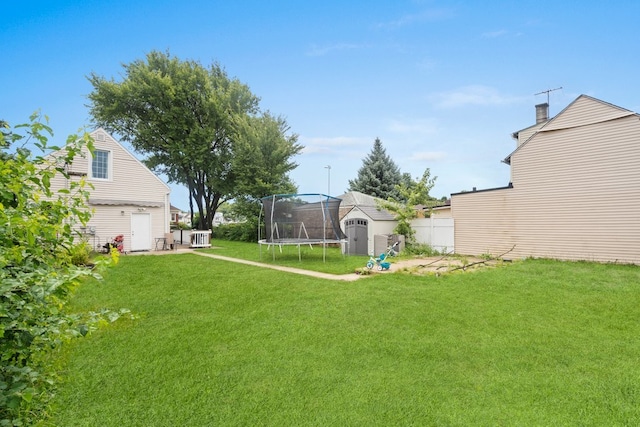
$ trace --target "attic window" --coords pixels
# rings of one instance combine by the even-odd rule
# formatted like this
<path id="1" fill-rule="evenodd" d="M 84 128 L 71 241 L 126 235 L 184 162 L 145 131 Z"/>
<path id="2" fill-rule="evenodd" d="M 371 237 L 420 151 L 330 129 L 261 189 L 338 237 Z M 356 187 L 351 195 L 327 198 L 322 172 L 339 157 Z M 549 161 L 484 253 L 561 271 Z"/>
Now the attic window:
<path id="1" fill-rule="evenodd" d="M 102 133 L 98 133 L 96 137 L 96 140 L 99 141 L 104 141 L 105 139 L 105 135 Z"/>
<path id="2" fill-rule="evenodd" d="M 91 166 L 91 177 L 94 179 L 99 179 L 106 180 L 110 179 L 110 161 L 111 153 L 106 150 L 95 150 L 93 154 Z"/>

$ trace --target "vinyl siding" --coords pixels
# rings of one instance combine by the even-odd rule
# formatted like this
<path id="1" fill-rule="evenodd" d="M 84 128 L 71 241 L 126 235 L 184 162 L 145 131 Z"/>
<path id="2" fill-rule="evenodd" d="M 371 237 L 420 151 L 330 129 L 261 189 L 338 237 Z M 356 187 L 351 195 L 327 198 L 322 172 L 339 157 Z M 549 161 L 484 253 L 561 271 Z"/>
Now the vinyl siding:
<path id="1" fill-rule="evenodd" d="M 453 196 L 451 200 L 452 214 L 455 221 L 454 236 L 456 253 L 474 255 L 487 254 L 498 255 L 508 251 L 515 243 L 515 236 L 513 232 L 513 218 L 510 212 L 511 201 L 514 191 L 513 187 L 490 191 L 462 193 Z"/>
<path id="2" fill-rule="evenodd" d="M 531 136 L 535 134 L 546 122 L 543 122 L 522 130 L 518 132 L 517 147 L 518 147 L 528 140 Z"/>
<path id="3" fill-rule="evenodd" d="M 561 129 L 578 127 L 601 122 L 612 120 L 634 114 L 633 112 L 584 95 L 581 95 L 572 103 L 541 129 L 543 131 L 551 131 Z"/>
<path id="4" fill-rule="evenodd" d="M 446 206 L 444 207 L 437 207 L 432 209 L 431 212 L 431 217 L 444 218 L 452 218 L 451 208 L 450 206 Z"/>
<path id="5" fill-rule="evenodd" d="M 100 247 L 118 234 L 124 234 L 125 238 L 124 246 L 126 251 L 131 251 L 131 214 L 143 211 L 151 214 L 151 241 L 149 245 L 152 249 L 155 237 L 163 237 L 165 232 L 169 232 L 170 210 L 169 192 L 170 188 L 105 131 L 100 129 L 91 132 L 96 149 L 109 151 L 111 156 L 110 175 L 108 180 L 92 179 L 90 174 L 91 156 L 85 149 L 84 157 L 77 157 L 69 167 L 69 171 L 75 174 L 86 174 L 85 178 L 94 188 L 89 190 L 89 208 L 93 210 L 93 215 L 86 229 L 94 228 L 95 234 L 84 235 L 91 244 Z M 52 182 L 52 188 L 68 188 L 69 183 L 61 176 L 57 176 Z M 71 178 L 77 180 L 81 178 L 76 175 Z"/>
<path id="6" fill-rule="evenodd" d="M 91 133 L 95 140 L 94 145 L 98 149 L 111 151 L 112 175 L 108 180 L 88 179 L 96 187 L 91 193 L 91 199 L 112 200 L 127 200 L 131 201 L 165 203 L 164 196 L 170 189 L 156 176 L 152 173 L 138 160 L 101 128 Z M 73 171 L 77 167 L 79 172 L 89 173 L 90 163 L 90 156 L 88 155 L 81 161 L 73 164 Z"/>
<path id="7" fill-rule="evenodd" d="M 374 236 L 381 234 L 393 234 L 393 231 L 397 224 L 396 220 L 386 221 L 374 220 L 366 213 L 357 207 L 355 207 L 341 219 L 341 224 L 342 230 L 345 230 L 345 221 L 351 219 L 366 219 L 368 222 L 367 233 L 368 231 L 368 248 L 367 250 L 369 254 L 374 254 Z"/>
<path id="8" fill-rule="evenodd" d="M 125 237 L 124 244 L 125 251 L 131 251 L 131 214 L 140 212 L 135 207 L 127 206 L 101 206 L 96 209 L 92 218 L 88 225 L 95 228 L 95 234 L 87 234 L 83 237 L 98 251 L 106 242 L 110 241 L 116 236 L 122 233 Z M 145 213 L 149 213 L 151 217 L 151 240 L 148 246 L 153 249 L 155 244 L 153 239 L 164 236 L 165 230 L 163 218 L 164 218 L 164 208 L 145 208 Z"/>
<path id="9" fill-rule="evenodd" d="M 561 259 L 640 263 L 640 154 L 640 120 L 638 116 L 626 114 L 616 119 L 609 119 L 624 110 L 588 97 L 581 97 L 553 121 L 562 124 L 557 130 L 540 132 L 515 152 L 511 159 L 513 189 L 490 192 L 466 193 L 452 196 L 452 212 L 456 221 L 456 249 L 459 253 L 474 254 L 485 252 L 497 254 L 515 244 L 512 257 L 548 257 Z"/>

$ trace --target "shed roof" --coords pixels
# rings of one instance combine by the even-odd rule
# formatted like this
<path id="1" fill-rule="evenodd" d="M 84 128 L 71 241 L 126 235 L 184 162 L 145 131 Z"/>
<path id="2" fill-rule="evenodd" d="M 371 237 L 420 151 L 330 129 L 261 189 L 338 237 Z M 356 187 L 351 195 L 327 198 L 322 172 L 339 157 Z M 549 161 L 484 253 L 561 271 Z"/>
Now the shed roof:
<path id="1" fill-rule="evenodd" d="M 369 217 L 373 220 L 378 221 L 395 221 L 395 216 L 391 213 L 388 210 L 372 206 L 358 206 L 357 208 L 359 209 Z"/>
<path id="2" fill-rule="evenodd" d="M 357 191 L 352 191 L 337 197 L 342 200 L 341 207 L 341 211 L 345 214 L 351 211 L 355 208 L 357 208 L 371 219 L 375 221 L 394 221 L 395 217 L 391 212 L 378 206 L 378 202 L 383 200 Z"/>
<path id="3" fill-rule="evenodd" d="M 365 206 L 372 206 L 377 207 L 377 201 L 381 199 L 356 191 L 352 191 L 337 197 L 342 200 L 342 206 L 356 206 L 360 207 Z"/>

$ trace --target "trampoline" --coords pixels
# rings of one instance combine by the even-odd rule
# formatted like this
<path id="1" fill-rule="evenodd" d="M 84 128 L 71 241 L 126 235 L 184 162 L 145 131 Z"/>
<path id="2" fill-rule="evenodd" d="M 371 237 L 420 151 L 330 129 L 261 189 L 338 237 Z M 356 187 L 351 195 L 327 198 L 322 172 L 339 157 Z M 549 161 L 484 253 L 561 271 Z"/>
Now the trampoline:
<path id="1" fill-rule="evenodd" d="M 299 260 L 301 260 L 300 246 L 309 245 L 313 250 L 313 245 L 323 245 L 323 261 L 326 261 L 326 247 L 330 244 L 345 244 L 346 236 L 341 230 L 339 220 L 339 210 L 341 199 L 322 194 L 278 194 L 261 198 L 260 225 L 264 217 L 264 228 L 265 236 L 261 236 L 261 227 L 258 228 L 258 242 L 260 246 L 260 256 L 262 256 L 262 245 L 267 245 L 267 250 L 272 249 L 274 261 L 275 259 L 276 245 L 282 253 L 282 246 L 289 245 L 294 245 L 298 247 Z"/>

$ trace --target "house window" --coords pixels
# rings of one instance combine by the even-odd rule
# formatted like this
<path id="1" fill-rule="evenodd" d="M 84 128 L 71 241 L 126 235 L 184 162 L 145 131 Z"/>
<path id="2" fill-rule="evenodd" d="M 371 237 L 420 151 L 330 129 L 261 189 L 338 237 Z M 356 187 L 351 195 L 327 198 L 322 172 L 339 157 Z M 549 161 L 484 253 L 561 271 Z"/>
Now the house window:
<path id="1" fill-rule="evenodd" d="M 91 173 L 91 177 L 95 179 L 103 179 L 105 180 L 110 179 L 109 168 L 110 152 L 105 150 L 95 150 L 93 154 L 92 163 Z"/>

